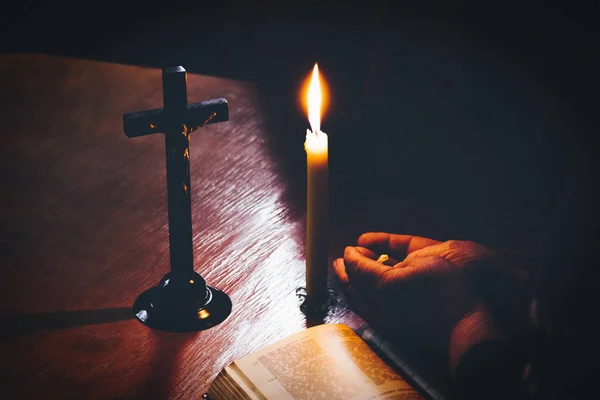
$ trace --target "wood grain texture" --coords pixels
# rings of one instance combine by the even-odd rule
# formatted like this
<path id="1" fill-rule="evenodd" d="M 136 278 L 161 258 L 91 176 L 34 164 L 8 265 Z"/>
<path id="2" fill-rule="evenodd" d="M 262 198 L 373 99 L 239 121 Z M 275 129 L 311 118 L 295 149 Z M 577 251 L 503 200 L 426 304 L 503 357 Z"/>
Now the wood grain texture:
<path id="1" fill-rule="evenodd" d="M 161 135 L 127 139 L 122 130 L 122 113 L 161 107 L 161 70 L 65 58 L 24 54 L 0 56 L 0 88 L 4 113 L 0 158 L 0 263 L 4 277 L 0 298 L 1 338 L 0 380 L 3 393 L 22 398 L 108 399 L 135 398 L 198 398 L 220 370 L 230 362 L 309 325 L 293 292 L 304 283 L 304 228 L 302 219 L 289 211 L 284 195 L 285 182 L 278 173 L 277 160 L 265 144 L 265 128 L 256 104 L 256 89 L 252 84 L 188 74 L 188 100 L 193 102 L 222 96 L 230 100 L 231 121 L 206 127 L 192 134 L 191 161 L 195 269 L 211 284 L 231 295 L 233 314 L 222 324 L 205 332 L 180 334 L 153 331 L 133 319 L 129 309 L 138 294 L 157 283 L 169 268 L 164 141 Z M 326 318 L 325 322 L 360 322 L 341 302 Z"/>

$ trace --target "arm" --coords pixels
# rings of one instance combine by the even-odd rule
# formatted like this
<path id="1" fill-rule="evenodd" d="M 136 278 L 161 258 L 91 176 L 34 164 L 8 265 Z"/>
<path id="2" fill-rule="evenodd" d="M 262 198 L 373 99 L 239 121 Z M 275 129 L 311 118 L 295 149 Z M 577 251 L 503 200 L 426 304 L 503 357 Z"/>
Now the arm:
<path id="1" fill-rule="evenodd" d="M 453 378 L 453 391 L 451 398 L 459 400 L 468 400 L 485 399 L 496 400 L 505 399 L 524 400 L 530 398 L 523 381 L 523 376 L 525 361 L 524 353 L 514 342 L 507 339 L 506 335 L 502 334 L 491 320 L 486 312 L 481 309 L 468 315 L 460 321 L 452 332 L 450 348 L 450 365 Z"/>

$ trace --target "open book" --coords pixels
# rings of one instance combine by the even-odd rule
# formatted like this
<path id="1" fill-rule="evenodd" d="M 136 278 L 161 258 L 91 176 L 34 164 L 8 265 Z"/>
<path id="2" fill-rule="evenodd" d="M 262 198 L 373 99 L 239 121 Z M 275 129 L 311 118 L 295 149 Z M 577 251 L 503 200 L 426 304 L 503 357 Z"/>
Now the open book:
<path id="1" fill-rule="evenodd" d="M 426 398 L 390 367 L 349 327 L 339 324 L 327 324 L 313 327 L 292 335 L 236 361 L 221 371 L 211 386 L 207 394 L 210 400 L 236 399 L 285 400 L 343 399 L 360 400 L 414 400 Z"/>

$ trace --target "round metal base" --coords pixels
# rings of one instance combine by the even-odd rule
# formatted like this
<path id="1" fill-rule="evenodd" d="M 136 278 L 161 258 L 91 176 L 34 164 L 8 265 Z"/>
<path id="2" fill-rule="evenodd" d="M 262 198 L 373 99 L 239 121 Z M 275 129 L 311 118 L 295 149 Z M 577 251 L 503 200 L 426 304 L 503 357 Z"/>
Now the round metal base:
<path id="1" fill-rule="evenodd" d="M 133 306 L 133 313 L 138 320 L 151 328 L 171 332 L 185 332 L 205 330 L 222 322 L 231 314 L 232 304 L 228 295 L 218 289 L 206 285 L 203 278 L 194 272 L 193 276 L 174 278 L 168 274 L 162 279 L 160 284 L 142 293 L 136 300 Z"/>

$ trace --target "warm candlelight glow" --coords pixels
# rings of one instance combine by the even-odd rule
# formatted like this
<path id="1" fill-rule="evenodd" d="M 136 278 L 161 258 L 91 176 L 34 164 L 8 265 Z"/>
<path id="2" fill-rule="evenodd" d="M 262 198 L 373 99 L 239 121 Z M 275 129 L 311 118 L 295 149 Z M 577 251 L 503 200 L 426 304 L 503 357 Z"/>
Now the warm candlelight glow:
<path id="1" fill-rule="evenodd" d="M 322 94 L 319 76 L 318 64 L 315 63 L 313 70 L 312 75 L 307 94 L 308 112 L 308 117 L 311 129 L 317 136 L 320 129 L 322 106 Z"/>
<path id="2" fill-rule="evenodd" d="M 328 138 L 321 130 L 321 120 L 323 113 L 323 105 L 326 91 L 322 82 L 317 62 L 315 63 L 305 95 L 307 108 L 308 117 L 311 129 L 307 130 L 305 148 L 315 154 L 323 154 L 323 160 L 326 160 L 328 143 L 327 142 Z"/>
<path id="3" fill-rule="evenodd" d="M 323 117 L 324 113 L 328 106 L 329 102 L 329 93 L 327 83 L 323 76 L 320 73 L 318 64 L 316 62 L 312 71 L 307 77 L 302 86 L 300 94 L 300 99 L 305 112 L 307 113 L 312 132 L 316 133 L 320 132 L 320 124 Z"/>

